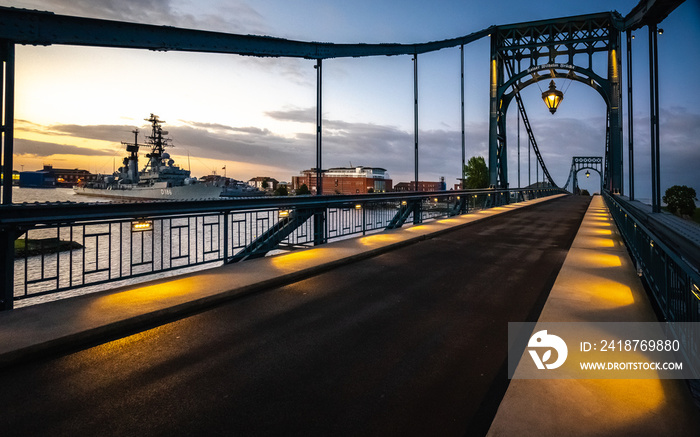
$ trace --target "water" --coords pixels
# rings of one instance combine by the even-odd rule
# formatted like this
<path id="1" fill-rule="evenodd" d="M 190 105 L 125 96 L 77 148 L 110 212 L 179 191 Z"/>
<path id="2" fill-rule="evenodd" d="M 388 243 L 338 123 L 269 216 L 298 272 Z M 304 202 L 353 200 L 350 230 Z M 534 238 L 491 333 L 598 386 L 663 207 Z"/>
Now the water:
<path id="1" fill-rule="evenodd" d="M 41 271 L 54 272 L 60 264 L 61 275 L 65 274 L 70 258 L 75 260 L 76 268 L 81 268 L 82 250 L 78 249 L 57 254 L 48 254 L 44 257 L 43 262 L 39 263 L 40 257 L 34 256 L 29 258 L 26 266 L 24 258 L 15 260 L 15 293 L 21 293 L 24 288 L 23 278 L 25 273 L 28 279 L 36 279 L 41 276 Z M 93 203 L 122 202 L 108 197 L 83 196 L 74 193 L 73 188 L 36 188 L 12 187 L 13 204 L 28 204 L 52 202 Z M 15 302 L 15 308 L 96 292 L 124 285 L 130 285 L 154 278 L 171 276 L 213 267 L 209 265 L 199 266 L 185 267 L 176 271 L 168 272 L 156 272 L 152 275 L 139 278 L 128 278 L 110 283 L 83 287 L 73 290 L 24 299 Z M 61 231 L 54 229 L 34 229 L 29 232 L 31 238 L 53 238 L 58 237 L 63 240 L 69 240 L 70 236 L 65 229 Z M 107 261 L 108 253 L 95 254 L 95 247 L 85 247 L 86 259 L 93 259 L 96 264 L 104 265 Z M 72 240 L 80 241 L 80 230 L 77 230 Z M 61 284 L 65 286 L 65 280 L 61 279 Z M 115 243 L 114 248 L 120 247 Z M 113 256 L 116 250 L 112 249 Z M 81 274 L 76 270 L 76 275 Z"/>
<path id="2" fill-rule="evenodd" d="M 75 194 L 72 188 L 28 188 L 16 186 L 12 188 L 12 199 L 15 204 L 27 203 L 62 202 L 88 203 L 101 202 L 110 202 L 115 199 L 104 197 L 100 197 L 84 196 Z M 1 194 L 3 189 L 0 189 Z"/>

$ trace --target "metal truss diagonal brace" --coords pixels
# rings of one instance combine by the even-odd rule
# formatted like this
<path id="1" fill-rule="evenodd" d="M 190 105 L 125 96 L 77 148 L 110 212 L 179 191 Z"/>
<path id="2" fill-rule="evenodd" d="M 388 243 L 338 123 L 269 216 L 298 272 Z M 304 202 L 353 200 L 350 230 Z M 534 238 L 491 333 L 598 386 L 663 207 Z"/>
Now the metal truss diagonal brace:
<path id="1" fill-rule="evenodd" d="M 536 157 L 547 179 L 553 187 L 557 187 L 547 168 L 539 149 L 525 109 L 519 91 L 515 91 L 514 95 L 522 121 Z M 508 71 L 509 76 L 513 76 L 509 62 L 504 62 L 505 66 Z"/>
<path id="2" fill-rule="evenodd" d="M 413 213 L 419 212 L 421 200 L 417 200 L 415 201 L 410 201 L 405 204 L 402 204 L 397 212 L 385 229 L 386 230 L 401 228 L 405 223 L 409 216 Z M 416 214 L 414 214 L 414 218 L 413 222 L 416 223 Z"/>
<path id="3" fill-rule="evenodd" d="M 274 249 L 286 238 L 316 213 L 315 209 L 297 209 L 287 217 L 281 218 L 278 222 L 229 260 L 229 264 L 249 259 L 264 257 L 269 251 Z"/>

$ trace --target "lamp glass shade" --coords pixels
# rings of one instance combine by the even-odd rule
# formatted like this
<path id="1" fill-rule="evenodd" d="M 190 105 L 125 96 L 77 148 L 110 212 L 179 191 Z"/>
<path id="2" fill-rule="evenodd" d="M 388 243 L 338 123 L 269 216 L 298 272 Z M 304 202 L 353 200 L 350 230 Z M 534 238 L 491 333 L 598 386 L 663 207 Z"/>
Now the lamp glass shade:
<path id="1" fill-rule="evenodd" d="M 563 99 L 563 93 L 555 88 L 556 86 L 553 80 L 550 82 L 549 89 L 542 93 L 542 98 L 551 113 L 554 114 Z"/>

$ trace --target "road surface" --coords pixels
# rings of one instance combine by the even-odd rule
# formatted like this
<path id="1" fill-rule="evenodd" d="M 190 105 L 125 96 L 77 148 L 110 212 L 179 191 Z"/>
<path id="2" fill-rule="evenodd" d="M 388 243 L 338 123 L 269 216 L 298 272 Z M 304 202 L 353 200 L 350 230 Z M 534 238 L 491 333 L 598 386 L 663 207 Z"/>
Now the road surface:
<path id="1" fill-rule="evenodd" d="M 335 435 L 484 435 L 507 386 L 506 368 L 507 322 L 536 320 L 584 215 L 590 198 L 568 196 L 477 222 L 467 227 L 286 286 L 238 299 L 201 313 L 119 340 L 67 355 L 4 370 L 0 377 L 2 436 L 27 435 L 73 436 L 228 435 Z"/>

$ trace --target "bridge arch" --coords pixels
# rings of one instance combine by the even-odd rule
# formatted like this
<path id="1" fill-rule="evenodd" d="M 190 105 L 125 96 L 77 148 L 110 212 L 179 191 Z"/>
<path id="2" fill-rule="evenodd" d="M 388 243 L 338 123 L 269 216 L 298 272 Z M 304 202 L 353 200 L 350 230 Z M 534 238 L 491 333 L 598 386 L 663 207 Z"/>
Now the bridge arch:
<path id="1" fill-rule="evenodd" d="M 503 85 L 505 91 L 503 95 L 503 104 L 506 111 L 510 102 L 518 92 L 531 85 L 541 81 L 546 81 L 552 79 L 567 79 L 579 82 L 592 88 L 598 93 L 607 105 L 609 105 L 609 97 L 608 82 L 593 71 L 575 65 L 563 64 L 549 64 L 531 68 L 514 75 Z M 543 75 L 537 74 L 542 71 L 550 71 L 549 75 Z M 567 70 L 566 74 L 556 70 Z M 522 80 L 527 77 L 531 77 L 528 80 Z"/>
<path id="2" fill-rule="evenodd" d="M 567 78 L 590 86 L 601 95 L 607 107 L 607 127 L 603 186 L 612 191 L 620 191 L 622 187 L 621 81 L 620 32 L 623 26 L 622 17 L 615 13 L 609 13 L 518 24 L 498 27 L 491 33 L 491 49 L 489 151 L 490 185 L 500 188 L 508 188 L 506 129 L 506 113 L 511 100 L 524 88 L 539 81 L 557 78 Z M 593 54 L 599 52 L 607 53 L 607 77 L 602 77 L 593 70 Z M 522 68 L 522 61 L 530 61 L 528 67 Z M 587 58 L 587 64 L 581 61 L 582 56 Z M 567 62 L 556 62 L 564 57 Z M 550 74 L 539 74 L 547 70 Z"/>
<path id="3" fill-rule="evenodd" d="M 576 193 L 578 185 L 578 172 L 585 170 L 592 170 L 598 173 L 600 180 L 601 189 L 604 184 L 604 178 L 603 157 L 594 157 L 588 156 L 586 157 L 573 157 L 569 175 L 564 189 L 569 189 L 569 184 L 571 184 L 570 192 Z"/>

